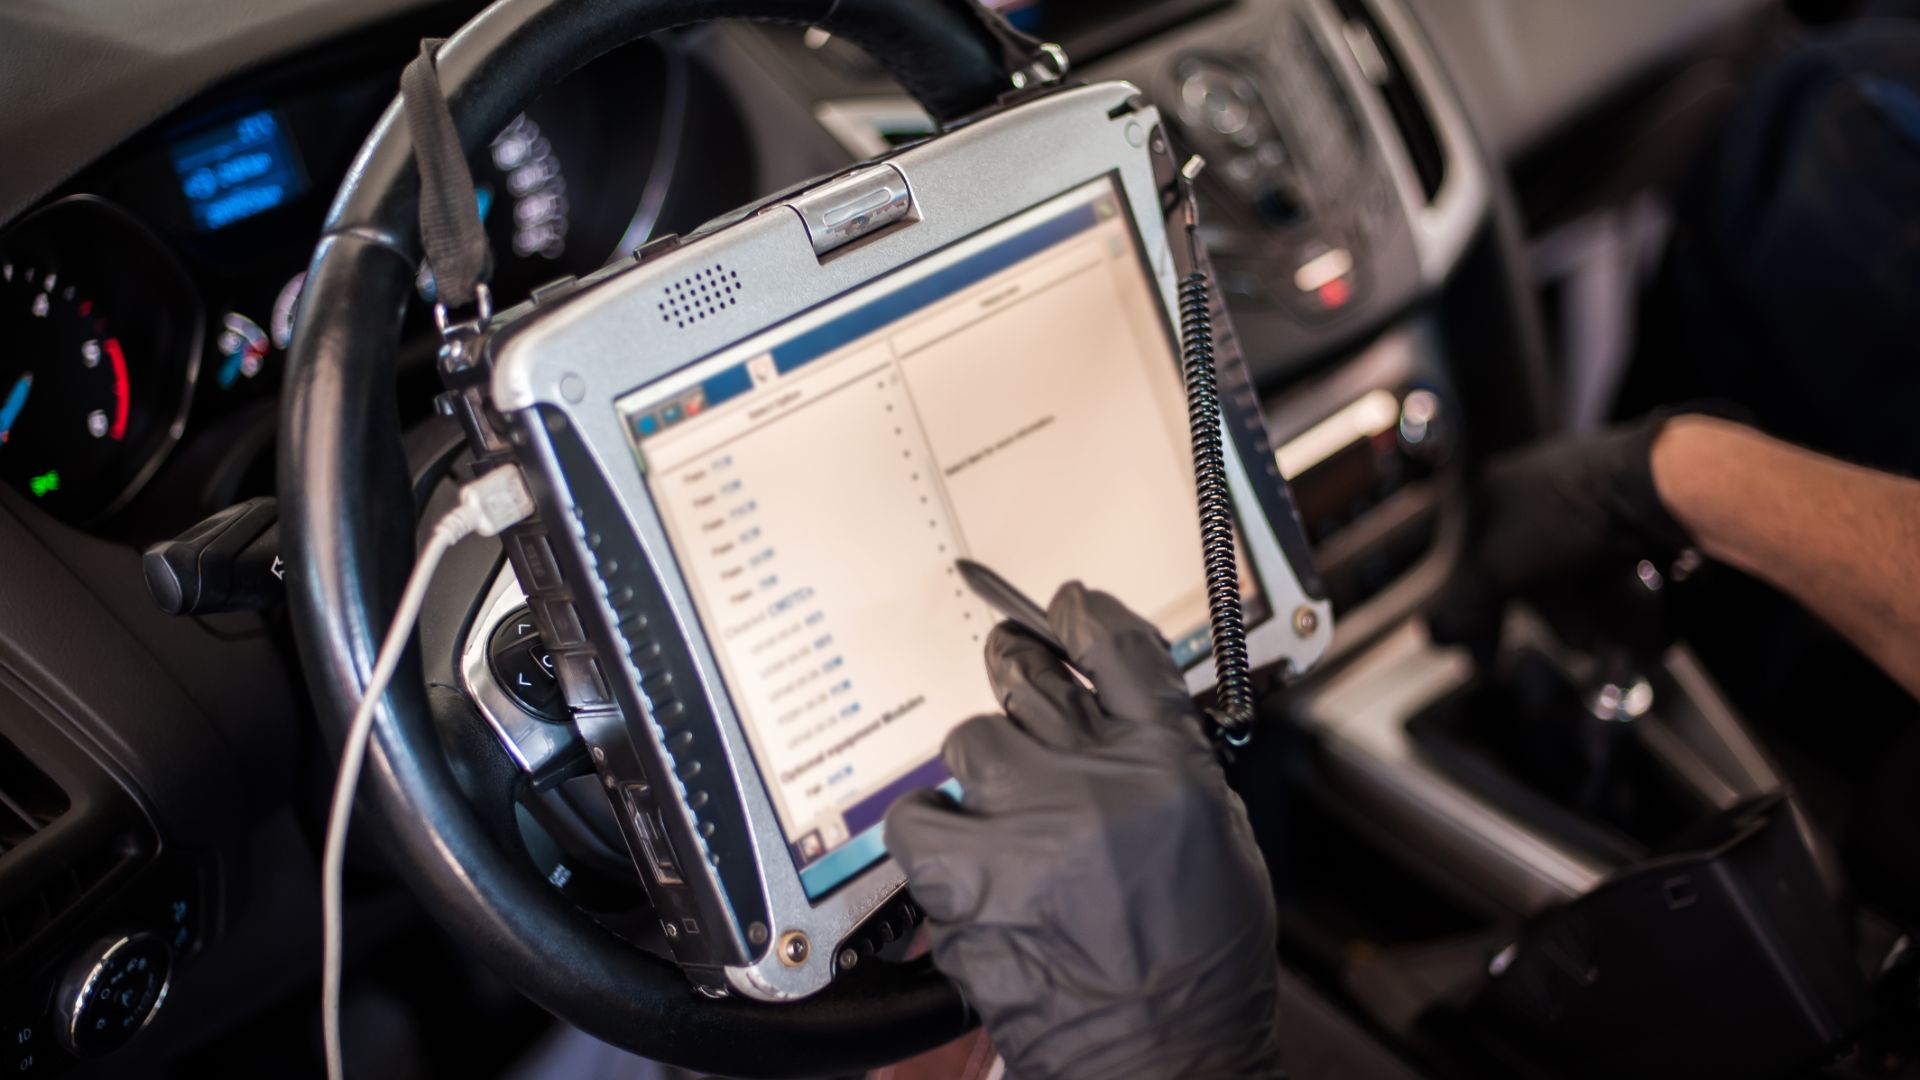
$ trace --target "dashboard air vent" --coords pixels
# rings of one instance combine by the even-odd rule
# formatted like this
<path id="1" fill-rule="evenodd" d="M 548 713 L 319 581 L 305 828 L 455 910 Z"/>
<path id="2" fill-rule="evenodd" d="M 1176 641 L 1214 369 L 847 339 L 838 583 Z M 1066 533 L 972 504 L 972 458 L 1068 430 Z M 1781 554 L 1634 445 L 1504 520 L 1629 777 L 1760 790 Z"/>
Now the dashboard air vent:
<path id="1" fill-rule="evenodd" d="M 0 738 L 0 857 L 57 819 L 70 808 L 68 797 L 48 776 L 37 768 L 8 741 Z"/>
<path id="2" fill-rule="evenodd" d="M 5 963 L 102 891 L 137 868 L 153 846 L 139 829 L 129 828 L 130 817 L 111 795 L 99 798 L 89 795 L 77 802 L 55 778 L 32 761 L 12 742 L 0 737 L 0 971 Z"/>
<path id="3" fill-rule="evenodd" d="M 716 264 L 663 287 L 658 307 L 662 322 L 684 328 L 718 314 L 723 309 L 737 305 L 744 290 L 737 271 Z"/>
<path id="4" fill-rule="evenodd" d="M 1425 196 L 1430 203 L 1437 197 L 1446 177 L 1447 160 L 1437 132 L 1399 51 L 1365 0 L 1333 0 L 1346 24 L 1343 32 L 1361 70 L 1380 91 L 1400 135 Z"/>

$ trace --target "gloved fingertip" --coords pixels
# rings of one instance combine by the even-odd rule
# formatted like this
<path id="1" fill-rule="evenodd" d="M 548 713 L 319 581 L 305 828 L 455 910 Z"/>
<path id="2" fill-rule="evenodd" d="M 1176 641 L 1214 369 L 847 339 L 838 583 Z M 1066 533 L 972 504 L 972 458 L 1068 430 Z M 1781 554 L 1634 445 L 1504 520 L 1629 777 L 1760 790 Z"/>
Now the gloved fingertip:
<path id="1" fill-rule="evenodd" d="M 883 844 L 905 874 L 915 900 L 935 921 L 952 921 L 963 917 L 973 909 L 978 895 L 977 868 L 968 871 L 966 853 L 972 849 L 968 837 L 973 822 L 943 792 L 925 788 L 900 797 L 889 810 L 883 822 Z"/>
<path id="2" fill-rule="evenodd" d="M 1060 632 L 1063 622 L 1076 617 L 1086 608 L 1089 591 L 1082 581 L 1070 580 L 1059 587 L 1049 601 L 1047 607 L 1048 622 L 1056 634 Z"/>
<path id="3" fill-rule="evenodd" d="M 1088 588 L 1080 581 L 1070 581 L 1058 589 L 1048 606 L 1048 622 L 1061 642 L 1078 661 L 1099 642 L 1131 633 L 1144 634 L 1165 645 L 1158 628 L 1109 593 Z"/>
<path id="4" fill-rule="evenodd" d="M 928 825 L 940 821 L 946 816 L 961 813 L 958 804 L 945 792 L 932 788 L 910 791 L 899 797 L 888 810 L 883 819 L 883 843 L 897 859 L 912 848 L 914 838 L 925 834 Z"/>
<path id="5" fill-rule="evenodd" d="M 1022 670 L 1025 664 L 1043 659 L 1052 660 L 1053 655 L 1049 647 L 1036 636 L 1012 621 L 1001 621 L 990 630 L 983 649 L 989 672 Z"/>
<path id="6" fill-rule="evenodd" d="M 990 637 L 987 649 L 987 676 L 997 702 L 1011 720 L 1041 745 L 1060 750 L 1081 748 L 1097 737 L 1099 706 L 1051 644 L 1043 642 L 1024 627 L 1003 623 Z"/>
<path id="7" fill-rule="evenodd" d="M 1000 714 L 974 716 L 953 729 L 942 743 L 942 763 L 963 788 L 962 804 L 969 810 L 986 810 L 997 802 L 1003 793 L 1016 787 L 1014 775 L 1023 756 L 1039 751 L 1040 747 L 1007 716 Z"/>
<path id="8" fill-rule="evenodd" d="M 915 866 L 926 852 L 939 849 L 939 838 L 952 827 L 949 819 L 963 813 L 950 797 L 934 789 L 922 789 L 902 795 L 889 809 L 882 822 L 882 841 L 890 855 L 906 869 Z"/>

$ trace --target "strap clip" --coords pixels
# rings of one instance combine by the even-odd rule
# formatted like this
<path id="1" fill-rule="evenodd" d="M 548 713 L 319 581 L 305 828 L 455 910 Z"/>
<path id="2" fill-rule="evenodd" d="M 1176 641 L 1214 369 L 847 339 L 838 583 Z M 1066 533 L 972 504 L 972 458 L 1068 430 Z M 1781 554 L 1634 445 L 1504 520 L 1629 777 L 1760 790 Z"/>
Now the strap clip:
<path id="1" fill-rule="evenodd" d="M 465 373 L 473 370 L 482 357 L 481 341 L 485 336 L 493 314 L 490 290 L 485 283 L 476 283 L 470 314 L 463 310 L 458 318 L 443 301 L 434 305 L 433 318 L 441 338 L 438 361 L 443 377 L 455 382 Z"/>
<path id="2" fill-rule="evenodd" d="M 1059 44 L 1043 41 L 1014 26 L 997 6 L 989 0 L 967 0 L 967 6 L 1001 50 L 1004 62 L 1010 70 L 1010 83 L 1016 91 L 1055 84 L 1064 80 L 1070 69 L 1070 62 L 1064 49 Z"/>
<path id="3" fill-rule="evenodd" d="M 493 308 L 489 286 L 484 283 L 475 283 L 471 318 L 457 319 L 444 302 L 437 302 L 433 309 L 434 324 L 445 342 L 463 331 L 476 332 L 486 329 L 493 316 Z"/>
<path id="4" fill-rule="evenodd" d="M 1016 90 L 1024 90 L 1032 87 L 1056 84 L 1064 80 L 1070 70 L 1070 61 L 1062 45 L 1050 42 L 1038 42 L 1026 67 L 1011 72 L 1011 82 Z"/>

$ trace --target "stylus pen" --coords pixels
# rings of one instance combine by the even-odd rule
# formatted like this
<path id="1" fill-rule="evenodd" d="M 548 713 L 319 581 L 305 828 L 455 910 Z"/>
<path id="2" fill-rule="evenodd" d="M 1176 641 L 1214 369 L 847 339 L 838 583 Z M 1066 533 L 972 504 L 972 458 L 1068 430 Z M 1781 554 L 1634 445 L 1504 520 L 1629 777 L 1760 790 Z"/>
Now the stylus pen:
<path id="1" fill-rule="evenodd" d="M 973 592 L 1003 617 L 1046 645 L 1060 659 L 1072 667 L 1072 657 L 1050 628 L 1045 610 L 996 572 L 975 561 L 963 558 L 954 561 L 960 575 Z"/>

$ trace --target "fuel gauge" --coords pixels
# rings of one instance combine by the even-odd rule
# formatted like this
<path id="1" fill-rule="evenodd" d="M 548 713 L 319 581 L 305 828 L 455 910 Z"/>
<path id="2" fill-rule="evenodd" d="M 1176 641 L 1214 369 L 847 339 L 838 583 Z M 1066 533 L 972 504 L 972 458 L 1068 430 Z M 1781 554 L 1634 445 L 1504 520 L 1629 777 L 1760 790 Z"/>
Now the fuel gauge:
<path id="1" fill-rule="evenodd" d="M 230 312 L 223 317 L 221 330 L 215 342 L 222 360 L 216 374 L 216 382 L 221 389 L 229 389 L 242 379 L 254 379 L 262 370 L 273 345 L 267 333 L 254 321 L 236 312 Z"/>

